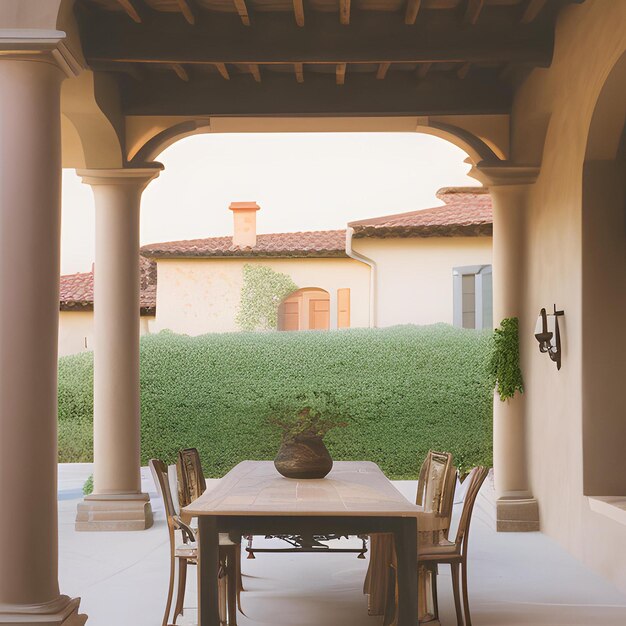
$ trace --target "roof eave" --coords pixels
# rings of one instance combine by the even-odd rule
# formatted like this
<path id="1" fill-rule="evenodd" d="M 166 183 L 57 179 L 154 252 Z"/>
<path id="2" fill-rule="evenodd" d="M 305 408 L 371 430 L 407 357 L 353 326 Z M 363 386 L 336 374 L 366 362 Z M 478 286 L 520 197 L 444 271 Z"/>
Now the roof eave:
<path id="1" fill-rule="evenodd" d="M 417 237 L 421 238 L 440 237 L 491 237 L 493 234 L 493 224 L 476 224 L 474 225 L 417 226 L 415 227 L 408 226 L 398 227 L 362 227 L 354 229 L 354 238 L 404 238 Z"/>

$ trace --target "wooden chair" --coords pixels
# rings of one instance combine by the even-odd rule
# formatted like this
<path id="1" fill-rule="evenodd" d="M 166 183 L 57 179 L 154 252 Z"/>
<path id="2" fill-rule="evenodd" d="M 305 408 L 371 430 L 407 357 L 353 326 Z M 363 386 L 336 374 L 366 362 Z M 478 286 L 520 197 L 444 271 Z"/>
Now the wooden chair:
<path id="1" fill-rule="evenodd" d="M 179 505 L 181 510 L 203 494 L 206 490 L 206 481 L 203 473 L 199 454 L 197 448 L 188 448 L 178 452 L 176 465 L 177 475 L 177 486 Z"/>
<path id="2" fill-rule="evenodd" d="M 178 452 L 176 465 L 177 479 L 177 486 L 179 505 L 181 510 L 202 495 L 206 490 L 206 480 L 203 472 L 199 453 L 196 448 L 186 448 Z M 230 594 L 228 599 L 229 603 L 229 610 L 234 618 L 237 609 L 234 605 L 235 600 L 241 612 L 240 592 L 244 590 L 241 569 L 241 540 L 234 544 L 234 555 L 231 560 L 234 570 L 233 574 L 236 580 L 236 594 Z M 183 521 L 187 521 L 183 513 L 182 517 Z"/>
<path id="3" fill-rule="evenodd" d="M 436 604 L 436 567 L 441 564 L 449 564 L 451 568 L 453 590 L 458 626 L 471 626 L 467 580 L 467 555 L 470 523 L 475 502 L 480 489 L 488 473 L 488 469 L 484 467 L 476 467 L 470 473 L 466 479 L 468 483 L 455 541 L 441 540 L 437 545 L 424 545 L 418 547 L 418 562 L 430 567 L 433 572 L 433 594 Z M 463 620 L 459 587 L 459 570 L 461 570 L 461 581 L 465 622 Z"/>
<path id="4" fill-rule="evenodd" d="M 178 562 L 178 584 L 176 601 L 172 624 L 175 624 L 178 617 L 182 613 L 186 583 L 187 565 L 197 565 L 197 553 L 196 538 L 194 530 L 180 518 L 175 509 L 168 474 L 168 467 L 162 460 L 152 459 L 149 464 L 156 486 L 163 500 L 170 543 L 170 577 L 166 604 L 162 626 L 168 626 L 174 588 L 176 564 Z M 235 557 L 234 544 L 225 536 L 220 535 L 220 549 L 218 577 L 219 581 L 219 610 L 221 623 L 236 626 L 236 613 L 231 611 L 227 608 L 232 602 L 228 599 L 235 594 L 236 584 L 233 573 L 235 569 L 234 562 Z M 182 544 L 177 543 L 176 530 L 182 534 Z"/>
<path id="5" fill-rule="evenodd" d="M 450 526 L 456 481 L 456 471 L 453 465 L 453 457 L 451 453 L 429 451 L 420 469 L 416 498 L 416 502 L 422 509 L 418 522 L 418 544 L 431 544 L 447 538 Z M 391 535 L 377 534 L 370 537 L 370 562 L 364 585 L 364 593 L 368 595 L 368 611 L 370 615 L 380 615 L 389 612 L 389 603 L 391 599 L 388 594 L 390 571 L 394 549 Z"/>

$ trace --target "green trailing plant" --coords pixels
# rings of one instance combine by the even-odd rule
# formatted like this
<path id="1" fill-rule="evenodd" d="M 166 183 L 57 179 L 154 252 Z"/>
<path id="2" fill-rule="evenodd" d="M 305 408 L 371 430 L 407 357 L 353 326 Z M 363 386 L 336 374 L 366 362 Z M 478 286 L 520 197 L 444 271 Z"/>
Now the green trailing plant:
<path id="1" fill-rule="evenodd" d="M 488 368 L 493 345 L 493 332 L 460 329 L 442 324 L 431 326 L 402 326 L 380 329 L 347 329 L 315 333 L 302 332 L 224 333 L 192 337 L 165 332 L 141 338 L 141 459 L 144 466 L 151 457 L 174 463 L 178 449 L 198 447 L 206 475 L 217 478 L 245 459 L 274 459 L 282 434 L 267 421 L 273 406 L 289 406 L 297 395 L 323 391 L 349 416 L 349 428 L 333 428 L 323 440 L 335 460 L 370 460 L 377 463 L 390 478 L 415 479 L 428 449 L 451 451 L 461 472 L 477 465 L 492 464 L 493 383 Z M 59 461 L 64 462 L 91 462 L 93 458 L 93 360 L 91 352 L 61 358 L 59 365 Z"/>
<path id="2" fill-rule="evenodd" d="M 83 487 L 83 494 L 86 496 L 90 495 L 93 493 L 94 485 L 94 478 L 92 473 L 87 479 L 84 484 Z"/>
<path id="3" fill-rule="evenodd" d="M 243 283 L 239 310 L 236 317 L 236 322 L 239 328 L 244 331 L 267 330 L 276 330 L 278 326 L 278 309 L 283 299 L 299 288 L 288 275 L 276 271 L 269 266 L 261 265 L 245 264 L 243 268 Z"/>
<path id="4" fill-rule="evenodd" d="M 519 324 L 517 316 L 512 318 L 506 318 L 501 321 L 500 327 L 494 330 L 494 345 L 491 359 L 490 372 L 501 401 L 513 398 L 516 392 L 523 393 L 524 389 L 523 377 L 520 366 L 519 341 Z"/>
<path id="5" fill-rule="evenodd" d="M 307 393 L 301 393 L 277 403 L 272 403 L 268 420 L 270 424 L 279 428 L 282 434 L 282 442 L 291 442 L 301 437 L 323 437 L 334 428 L 348 426 L 348 417 L 345 410 L 331 394 L 315 391 Z"/>

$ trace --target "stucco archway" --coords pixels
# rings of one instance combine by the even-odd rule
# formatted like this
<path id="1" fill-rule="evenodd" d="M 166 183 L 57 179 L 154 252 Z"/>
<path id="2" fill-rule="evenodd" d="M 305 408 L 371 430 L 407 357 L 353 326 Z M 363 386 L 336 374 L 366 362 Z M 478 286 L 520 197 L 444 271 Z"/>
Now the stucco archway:
<path id="1" fill-rule="evenodd" d="M 626 351 L 626 288 L 626 53 L 624 53 L 608 75 L 596 104 L 590 126 L 583 170 L 582 209 L 582 315 L 583 349 L 582 373 L 583 411 L 583 482 L 585 495 L 622 496 L 626 494 L 626 459 L 623 454 L 623 443 L 626 439 L 626 398 L 621 391 L 626 373 L 624 358 Z"/>

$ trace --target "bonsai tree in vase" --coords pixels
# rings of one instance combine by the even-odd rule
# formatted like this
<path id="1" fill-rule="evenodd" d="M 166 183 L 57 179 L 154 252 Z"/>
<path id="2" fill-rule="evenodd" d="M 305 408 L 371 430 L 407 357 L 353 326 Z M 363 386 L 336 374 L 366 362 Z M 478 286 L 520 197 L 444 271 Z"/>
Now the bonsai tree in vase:
<path id="1" fill-rule="evenodd" d="M 296 395 L 292 400 L 278 406 L 272 406 L 269 422 L 282 430 L 281 444 L 274 462 L 276 468 L 284 477 L 303 479 L 317 479 L 325 477 L 332 469 L 333 461 L 323 441 L 325 435 L 333 428 L 347 426 L 346 416 L 332 396 L 321 391 Z"/>

